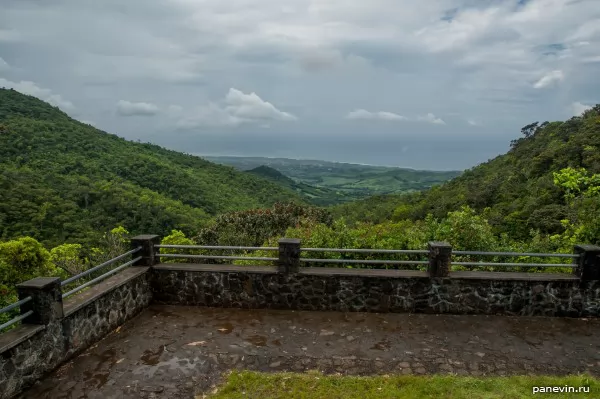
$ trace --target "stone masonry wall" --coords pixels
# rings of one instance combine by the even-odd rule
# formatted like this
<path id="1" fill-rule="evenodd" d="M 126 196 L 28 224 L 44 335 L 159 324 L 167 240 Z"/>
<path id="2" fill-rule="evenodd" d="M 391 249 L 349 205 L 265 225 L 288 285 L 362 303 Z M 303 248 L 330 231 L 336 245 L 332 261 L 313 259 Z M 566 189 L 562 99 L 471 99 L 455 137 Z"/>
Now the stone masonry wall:
<path id="1" fill-rule="evenodd" d="M 600 284 L 594 281 L 584 282 L 573 276 L 557 276 L 540 274 L 520 275 L 505 273 L 474 274 L 455 272 L 448 278 L 431 278 L 420 272 L 380 271 L 360 270 L 329 273 L 325 270 L 303 269 L 297 274 L 279 274 L 270 268 L 256 268 L 244 270 L 239 268 L 207 265 L 192 266 L 161 265 L 155 267 L 152 274 L 154 301 L 158 303 L 220 307 L 291 309 L 302 310 L 471 314 L 495 314 L 537 316 L 600 316 Z"/>
<path id="2" fill-rule="evenodd" d="M 11 398 L 32 384 L 45 374 L 107 335 L 111 331 L 147 307 L 153 295 L 150 289 L 148 268 L 131 268 L 122 272 L 89 290 L 71 297 L 64 302 L 65 317 L 50 323 L 46 326 L 22 325 L 6 333 L 0 335 L 0 398 Z"/>

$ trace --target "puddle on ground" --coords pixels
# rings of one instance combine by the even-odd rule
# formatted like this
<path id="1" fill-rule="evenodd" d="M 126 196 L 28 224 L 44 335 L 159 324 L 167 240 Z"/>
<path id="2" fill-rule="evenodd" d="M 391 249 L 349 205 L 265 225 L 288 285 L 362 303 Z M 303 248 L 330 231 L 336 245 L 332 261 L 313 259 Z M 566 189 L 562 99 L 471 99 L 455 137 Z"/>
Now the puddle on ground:
<path id="1" fill-rule="evenodd" d="M 110 363 L 109 367 L 115 364 L 117 360 L 116 352 L 114 348 L 112 348 L 105 351 L 98 355 L 94 354 L 94 356 L 99 358 L 99 362 L 95 365 L 97 366 L 92 370 L 88 370 L 84 371 L 85 381 L 86 384 L 90 384 L 94 383 L 96 389 L 101 388 L 107 381 L 110 374 L 110 370 L 101 370 L 104 364 L 108 362 Z"/>
<path id="2" fill-rule="evenodd" d="M 140 359 L 144 364 L 153 366 L 159 363 L 159 358 L 164 351 L 166 346 L 162 345 L 155 351 L 147 350 L 146 350 Z"/>
<path id="3" fill-rule="evenodd" d="M 388 341 L 384 340 L 374 344 L 374 346 L 370 349 L 386 351 L 390 349 L 391 345 L 392 344 Z"/>
<path id="4" fill-rule="evenodd" d="M 217 326 L 217 331 L 222 334 L 230 334 L 234 328 L 234 326 L 229 322 Z"/>
<path id="5" fill-rule="evenodd" d="M 266 346 L 267 342 L 267 337 L 258 335 L 254 335 L 245 339 L 245 341 L 249 342 L 256 346 Z"/>
<path id="6" fill-rule="evenodd" d="M 110 372 L 108 371 L 103 371 L 95 373 L 92 371 L 85 371 L 84 373 L 85 377 L 85 381 L 86 385 L 91 385 L 94 380 L 97 383 L 93 385 L 96 387 L 94 388 L 98 389 L 102 387 L 107 381 L 110 374 Z"/>

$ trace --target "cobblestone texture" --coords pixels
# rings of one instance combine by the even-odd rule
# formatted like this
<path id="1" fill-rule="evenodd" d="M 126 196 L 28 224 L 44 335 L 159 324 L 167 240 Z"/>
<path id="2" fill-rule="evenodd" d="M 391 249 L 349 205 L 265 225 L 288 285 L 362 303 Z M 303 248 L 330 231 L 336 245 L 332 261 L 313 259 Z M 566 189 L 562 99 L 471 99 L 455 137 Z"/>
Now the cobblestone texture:
<path id="1" fill-rule="evenodd" d="M 551 281 L 537 280 L 507 280 L 413 277 L 393 278 L 369 276 L 333 276 L 303 273 L 286 275 L 274 273 L 240 272 L 181 271 L 159 269 L 153 271 L 154 299 L 157 303 L 222 307 L 284 309 L 334 311 L 396 312 L 470 314 L 498 314 L 532 316 L 566 316 L 575 317 L 600 315 L 600 283 L 593 281 L 582 283 L 576 280 Z"/>
<path id="2" fill-rule="evenodd" d="M 327 373 L 341 373 L 346 375 L 411 374 L 417 375 L 447 373 L 472 376 L 530 374 L 561 375 L 585 372 L 600 376 L 600 344 L 596 338 L 600 319 L 408 314 L 390 314 L 231 309 L 153 305 L 140 315 L 41 381 L 33 388 L 23 394 L 22 399 L 84 398 L 90 399 L 145 398 L 190 399 L 207 391 L 220 382 L 224 372 L 233 369 L 246 369 L 262 371 L 304 371 L 317 369 Z"/>
<path id="3" fill-rule="evenodd" d="M 56 320 L 34 335 L 8 350 L 0 354 L 0 398 L 10 398 L 70 358 L 104 337 L 111 331 L 141 311 L 149 305 L 151 296 L 148 273 L 137 276 L 95 300 L 91 301 L 61 320 Z M 107 287 L 124 277 L 126 273 L 102 284 Z M 68 302 L 74 307 L 80 299 L 76 296 L 64 303 L 66 310 Z"/>

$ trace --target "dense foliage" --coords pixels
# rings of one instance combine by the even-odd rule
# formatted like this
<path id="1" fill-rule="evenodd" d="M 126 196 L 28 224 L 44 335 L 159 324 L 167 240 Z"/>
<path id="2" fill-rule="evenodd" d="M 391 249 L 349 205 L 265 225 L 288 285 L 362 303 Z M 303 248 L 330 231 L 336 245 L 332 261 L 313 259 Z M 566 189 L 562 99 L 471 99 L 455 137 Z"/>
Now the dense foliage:
<path id="1" fill-rule="evenodd" d="M 279 201 L 293 200 L 302 201 L 297 194 L 286 188 L 251 174 L 238 172 L 234 168 L 214 164 L 196 157 L 169 150 L 150 144 L 135 143 L 101 131 L 72 119 L 62 112 L 35 98 L 10 90 L 0 89 L 0 239 L 7 239 L 28 235 L 50 245 L 67 242 L 88 245 L 98 240 L 102 234 L 115 225 L 121 225 L 135 233 L 147 233 L 166 234 L 176 228 L 191 233 L 197 232 L 211 216 L 224 212 L 272 205 Z"/>
<path id="2" fill-rule="evenodd" d="M 513 240 L 529 240 L 538 233 L 551 235 L 564 234 L 572 226 L 597 224 L 599 203 L 598 198 L 587 195 L 572 201 L 565 194 L 565 190 L 572 195 L 588 190 L 587 186 L 599 184 L 596 176 L 600 172 L 600 104 L 584 113 L 565 122 L 535 123 L 523 127 L 523 138 L 513 141 L 511 150 L 506 154 L 471 169 L 449 182 L 425 192 L 399 196 L 387 196 L 380 206 L 374 198 L 334 208 L 334 215 L 347 217 L 351 221 L 422 220 L 429 214 L 441 219 L 449 212 L 455 211 L 466 205 L 485 215 L 497 236 L 506 232 Z M 565 173 L 573 178 L 572 184 L 581 184 L 581 189 L 577 192 L 555 180 L 555 173 Z M 600 234 L 590 232 L 584 239 L 590 243 L 600 243 Z M 567 171 L 577 171 L 581 176 Z"/>

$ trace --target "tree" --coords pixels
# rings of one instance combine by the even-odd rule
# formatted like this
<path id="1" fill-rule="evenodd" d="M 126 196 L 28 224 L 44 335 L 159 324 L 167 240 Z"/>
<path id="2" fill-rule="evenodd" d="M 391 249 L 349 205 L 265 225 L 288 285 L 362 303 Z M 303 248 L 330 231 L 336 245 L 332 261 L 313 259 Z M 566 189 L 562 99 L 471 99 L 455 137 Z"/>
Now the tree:
<path id="1" fill-rule="evenodd" d="M 521 129 L 521 133 L 526 137 L 524 138 L 529 138 L 533 136 L 533 135 L 536 131 L 538 127 L 539 122 L 535 122 L 525 126 Z"/>

